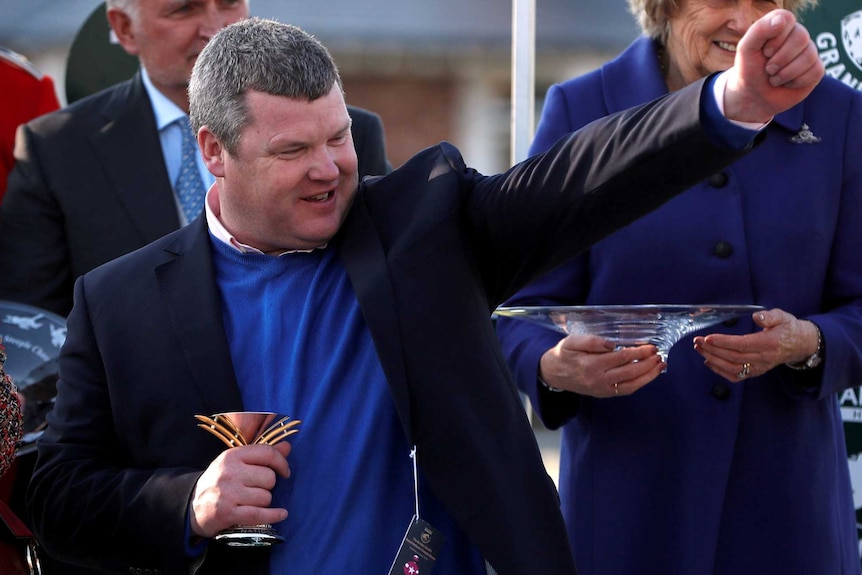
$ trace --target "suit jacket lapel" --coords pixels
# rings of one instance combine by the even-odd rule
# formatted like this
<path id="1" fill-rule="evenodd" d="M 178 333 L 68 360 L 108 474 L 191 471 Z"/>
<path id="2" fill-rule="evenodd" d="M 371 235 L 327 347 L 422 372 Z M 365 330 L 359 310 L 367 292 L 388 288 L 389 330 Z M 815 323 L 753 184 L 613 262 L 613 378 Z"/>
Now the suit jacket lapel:
<path id="1" fill-rule="evenodd" d="M 241 410 L 243 407 L 222 319 L 221 301 L 215 279 L 209 235 L 205 218 L 203 214 L 177 234 L 175 240 L 165 248 L 167 260 L 154 268 L 174 330 L 178 345 L 184 353 L 194 380 L 210 413 Z"/>
<path id="2" fill-rule="evenodd" d="M 104 111 L 105 119 L 99 130 L 92 134 L 91 140 L 96 151 L 119 199 L 146 243 L 154 240 L 180 227 L 172 186 L 168 178 L 151 104 L 139 74 L 116 88 Z"/>
<path id="3" fill-rule="evenodd" d="M 410 397 L 401 347 L 401 341 L 397 311 L 394 304 L 395 300 L 385 254 L 379 236 L 365 204 L 360 190 L 336 240 L 340 258 L 345 267 L 358 300 L 366 323 L 370 331 L 403 427 L 408 440 L 413 442 L 410 412 Z"/>

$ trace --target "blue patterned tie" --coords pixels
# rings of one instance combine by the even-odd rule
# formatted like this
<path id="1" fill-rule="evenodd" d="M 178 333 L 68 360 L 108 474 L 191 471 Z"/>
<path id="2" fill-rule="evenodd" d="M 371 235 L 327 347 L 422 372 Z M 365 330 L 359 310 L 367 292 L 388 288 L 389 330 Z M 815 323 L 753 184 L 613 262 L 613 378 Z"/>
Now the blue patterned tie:
<path id="1" fill-rule="evenodd" d="M 182 210 L 188 221 L 194 220 L 202 209 L 206 191 L 197 165 L 197 152 L 198 148 L 189 124 L 185 119 L 176 121 L 182 132 L 182 155 L 179 175 L 176 182 L 175 189 Z"/>

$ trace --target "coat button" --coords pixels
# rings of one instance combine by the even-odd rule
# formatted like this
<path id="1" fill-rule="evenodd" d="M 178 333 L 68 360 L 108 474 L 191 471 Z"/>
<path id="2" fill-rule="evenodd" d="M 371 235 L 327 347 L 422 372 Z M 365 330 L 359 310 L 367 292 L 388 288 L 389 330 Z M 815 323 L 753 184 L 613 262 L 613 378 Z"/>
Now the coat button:
<path id="1" fill-rule="evenodd" d="M 726 259 L 732 254 L 733 250 L 732 245 L 728 242 L 724 241 L 720 241 L 716 243 L 713 251 L 714 255 L 722 259 Z"/>
<path id="2" fill-rule="evenodd" d="M 717 188 L 722 188 L 726 186 L 729 179 L 726 173 L 722 172 L 718 172 L 709 177 L 709 183 L 712 187 Z"/>
<path id="3" fill-rule="evenodd" d="M 710 392 L 713 397 L 718 400 L 727 400 L 730 396 L 731 391 L 729 385 L 723 382 L 719 382 L 714 384 Z"/>

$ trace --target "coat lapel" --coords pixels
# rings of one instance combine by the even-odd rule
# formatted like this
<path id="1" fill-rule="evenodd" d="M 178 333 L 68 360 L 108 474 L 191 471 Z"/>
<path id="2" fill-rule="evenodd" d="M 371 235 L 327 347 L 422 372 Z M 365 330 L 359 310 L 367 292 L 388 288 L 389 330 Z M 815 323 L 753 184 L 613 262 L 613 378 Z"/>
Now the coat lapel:
<path id="1" fill-rule="evenodd" d="M 174 330 L 178 345 L 184 354 L 195 383 L 210 413 L 241 410 L 243 406 L 237 382 L 222 318 L 221 302 L 216 283 L 211 251 L 210 240 L 205 218 L 203 214 L 176 235 L 176 240 L 165 248 L 167 260 L 157 265 L 155 272 Z"/>
<path id="2" fill-rule="evenodd" d="M 143 239 L 143 243 L 147 243 L 179 228 L 180 224 L 172 188 L 168 178 L 151 104 L 139 74 L 132 79 L 122 84 L 115 89 L 104 110 L 105 120 L 98 131 L 92 134 L 91 141 L 118 198 Z"/>
<path id="3" fill-rule="evenodd" d="M 601 69 L 604 98 L 609 113 L 615 113 L 666 95 L 668 91 L 661 73 L 655 42 L 643 35 L 635 41 L 621 54 Z M 636 88 L 631 88 L 634 81 L 638 84 Z"/>
<path id="4" fill-rule="evenodd" d="M 366 323 L 371 334 L 403 427 L 408 440 L 413 444 L 410 410 L 410 396 L 400 343 L 401 339 L 397 311 L 394 304 L 395 299 L 384 250 L 360 190 L 336 240 L 340 258 L 348 274 Z"/>

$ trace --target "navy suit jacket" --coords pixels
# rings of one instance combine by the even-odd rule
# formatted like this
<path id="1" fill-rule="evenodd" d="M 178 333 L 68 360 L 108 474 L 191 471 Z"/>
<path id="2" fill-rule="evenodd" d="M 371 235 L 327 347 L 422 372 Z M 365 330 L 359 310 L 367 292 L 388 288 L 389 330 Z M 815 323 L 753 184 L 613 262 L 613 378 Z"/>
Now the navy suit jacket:
<path id="1" fill-rule="evenodd" d="M 388 176 L 364 180 L 334 245 L 347 271 L 378 353 L 407 441 L 418 446 L 423 473 L 443 504 L 500 575 L 571 574 L 575 571 L 553 483 L 546 473 L 534 436 L 496 338 L 490 317 L 492 309 L 522 286 L 740 155 L 713 147 L 698 123 L 701 84 L 639 109 L 603 121 L 501 175 L 485 177 L 466 166 L 455 148 L 445 143 L 425 150 Z M 211 241 L 203 218 L 191 225 L 79 278 L 61 359 L 57 403 L 39 447 L 39 457 L 28 499 L 34 527 L 48 551 L 68 560 L 87 563 L 120 573 L 144 567 L 168 574 L 186 572 L 184 544 L 188 501 L 199 474 L 219 453 L 220 446 L 194 426 L 193 414 L 243 409 L 231 361 L 212 264 Z M 235 553 L 213 545 L 200 573 L 266 573 L 266 552 Z M 638 181 L 663 181 L 654 194 L 638 194 Z"/>
<path id="2" fill-rule="evenodd" d="M 110 260 L 138 248 L 180 227 L 172 186 L 166 170 L 152 107 L 139 73 L 131 79 L 22 126 L 16 145 L 16 165 L 9 179 L 9 188 L 0 209 L 0 299 L 19 301 L 66 316 L 72 307 L 72 286 L 76 277 Z M 353 119 L 352 131 L 359 161 L 360 176 L 388 174 L 382 123 L 376 114 L 354 107 L 347 107 Z"/>

